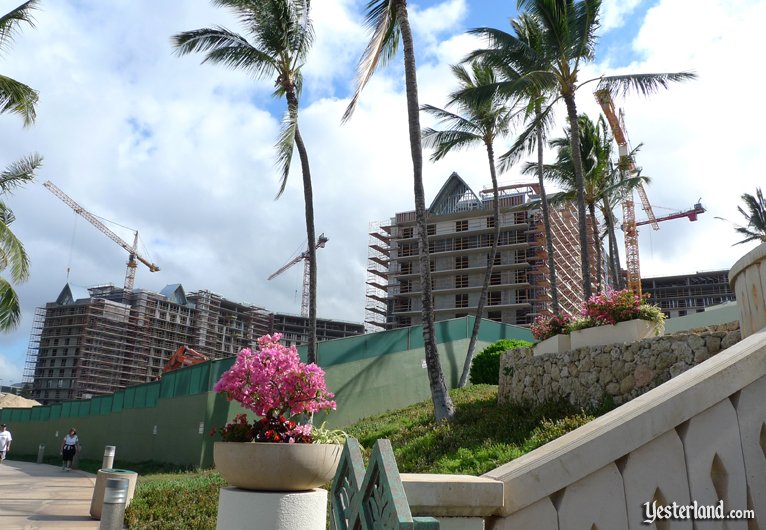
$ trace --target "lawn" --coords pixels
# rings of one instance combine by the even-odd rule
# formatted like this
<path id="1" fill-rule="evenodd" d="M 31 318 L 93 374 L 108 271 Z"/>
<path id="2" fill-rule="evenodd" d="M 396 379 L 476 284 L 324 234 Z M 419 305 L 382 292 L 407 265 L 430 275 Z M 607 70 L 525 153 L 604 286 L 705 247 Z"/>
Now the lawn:
<path id="1" fill-rule="evenodd" d="M 368 454 L 375 440 L 386 437 L 391 441 L 400 472 L 442 473 L 480 475 L 514 459 L 586 423 L 609 409 L 610 404 L 598 410 L 582 411 L 562 402 L 535 407 L 497 405 L 497 385 L 474 385 L 449 392 L 458 410 L 452 423 L 433 424 L 433 407 L 429 401 L 360 421 L 345 429 L 348 434 L 358 439 Z M 135 496 L 127 511 L 126 522 L 131 529 L 165 529 L 188 528 L 200 529 L 215 528 L 219 487 L 226 485 L 219 474 L 212 470 L 183 471 L 169 474 L 166 468 L 154 473 L 148 463 L 139 478 Z"/>

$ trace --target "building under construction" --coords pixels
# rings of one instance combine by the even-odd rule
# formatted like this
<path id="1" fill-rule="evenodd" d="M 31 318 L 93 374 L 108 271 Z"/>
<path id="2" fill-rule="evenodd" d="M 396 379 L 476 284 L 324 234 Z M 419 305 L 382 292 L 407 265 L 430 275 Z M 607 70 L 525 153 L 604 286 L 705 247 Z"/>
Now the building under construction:
<path id="1" fill-rule="evenodd" d="M 452 173 L 426 212 L 435 319 L 442 320 L 475 314 L 491 249 L 494 225 L 492 190 L 484 190 L 477 196 L 457 173 Z M 483 317 L 508 324 L 530 324 L 537 314 L 548 309 L 551 301 L 545 236 L 539 198 L 539 187 L 534 183 L 500 187 L 500 238 Z M 389 222 L 373 224 L 370 231 L 368 265 L 366 319 L 368 329 L 390 329 L 421 323 L 421 292 L 419 270 L 419 245 L 415 211 L 397 213 Z M 565 312 L 578 312 L 583 296 L 577 210 L 570 204 L 549 207 L 560 305 Z M 591 277 L 596 280 L 595 258 L 591 258 Z M 591 244 L 591 257 L 596 255 Z"/>
<path id="2" fill-rule="evenodd" d="M 671 318 L 704 311 L 706 308 L 726 302 L 735 301 L 735 295 L 729 284 L 728 276 L 729 270 L 708 271 L 698 272 L 692 274 L 645 278 L 641 280 L 643 293 L 648 294 L 650 303 L 657 305 L 661 308 L 667 317 Z"/>
<path id="3" fill-rule="evenodd" d="M 183 344 L 212 359 L 232 356 L 242 348 L 253 346 L 260 335 L 282 331 L 283 315 L 276 315 L 256 306 L 231 301 L 208 291 L 186 293 L 180 284 L 166 286 L 160 293 L 137 289 L 129 290 L 109 285 L 80 290 L 67 284 L 55 301 L 37 309 L 30 340 L 25 371 L 25 381 L 32 383 L 32 396 L 42 404 L 111 393 L 119 389 L 157 379 L 173 353 Z M 363 324 L 344 325 L 340 331 L 333 329 L 333 338 L 363 332 Z M 303 336 L 291 320 L 291 343 L 300 343 Z M 324 340 L 322 333 L 332 321 L 319 321 L 318 326 L 318 340 Z"/>

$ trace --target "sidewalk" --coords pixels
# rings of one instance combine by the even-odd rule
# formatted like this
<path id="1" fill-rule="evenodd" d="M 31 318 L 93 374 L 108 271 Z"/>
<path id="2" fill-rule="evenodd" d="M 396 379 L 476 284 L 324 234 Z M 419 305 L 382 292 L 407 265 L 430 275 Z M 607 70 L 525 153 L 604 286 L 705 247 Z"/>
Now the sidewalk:
<path id="1" fill-rule="evenodd" d="M 96 476 L 76 469 L 65 473 L 60 467 L 44 464 L 6 460 L 0 467 L 0 529 L 62 529 L 73 530 L 98 528 L 100 521 L 91 519 L 89 514 L 92 495 Z"/>

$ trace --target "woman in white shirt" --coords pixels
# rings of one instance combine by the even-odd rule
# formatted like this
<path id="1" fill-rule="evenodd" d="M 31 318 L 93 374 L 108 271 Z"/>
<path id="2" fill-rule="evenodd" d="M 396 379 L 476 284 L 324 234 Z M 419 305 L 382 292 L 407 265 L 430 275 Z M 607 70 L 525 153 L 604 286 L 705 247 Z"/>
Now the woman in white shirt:
<path id="1" fill-rule="evenodd" d="M 63 462 L 62 465 L 62 470 L 70 471 L 73 458 L 76 453 L 80 451 L 79 439 L 74 428 L 72 428 L 62 441 L 61 452 Z"/>

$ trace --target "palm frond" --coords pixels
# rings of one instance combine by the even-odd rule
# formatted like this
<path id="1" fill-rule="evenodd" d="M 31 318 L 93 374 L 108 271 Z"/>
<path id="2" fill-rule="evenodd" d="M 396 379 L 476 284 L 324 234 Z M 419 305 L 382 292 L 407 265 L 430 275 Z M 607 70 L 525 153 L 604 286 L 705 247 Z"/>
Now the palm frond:
<path id="1" fill-rule="evenodd" d="M 36 115 L 35 105 L 37 104 L 39 97 L 38 92 L 27 85 L 6 76 L 0 75 L 0 114 L 8 112 L 16 114 L 22 117 L 25 126 L 29 126 L 35 121 Z"/>
<path id="2" fill-rule="evenodd" d="M 219 27 L 215 28 L 205 28 L 183 32 L 173 36 L 171 40 L 178 55 L 185 55 L 197 52 L 206 53 L 202 63 L 209 62 L 226 66 L 235 69 L 242 69 L 249 72 L 257 79 L 272 76 L 279 72 L 279 67 L 274 57 L 256 48 L 243 36 L 230 31 L 225 28 Z"/>
<path id="3" fill-rule="evenodd" d="M 4 269 L 8 267 L 12 281 L 17 282 L 24 282 L 29 276 L 29 259 L 20 240 L 13 234 L 8 225 L 4 223 L 0 223 L 0 254 L 4 256 Z"/>
<path id="4" fill-rule="evenodd" d="M 0 276 L 0 331 L 11 331 L 19 326 L 21 319 L 21 308 L 18 296 L 8 281 Z"/>
<path id="5" fill-rule="evenodd" d="M 34 19 L 31 12 L 39 7 L 40 0 L 30 0 L 25 2 L 11 11 L 0 17 L 0 54 L 6 51 L 22 23 L 26 23 L 31 27 L 35 26 Z"/>
<path id="6" fill-rule="evenodd" d="M 357 84 L 351 100 L 342 118 L 343 122 L 347 121 L 352 115 L 356 107 L 362 91 L 378 67 L 387 64 L 396 54 L 400 38 L 400 31 L 393 0 L 372 0 L 367 4 L 366 25 L 374 32 L 360 60 L 357 71 Z"/>
<path id="7" fill-rule="evenodd" d="M 430 128 L 423 129 L 422 137 L 424 146 L 435 149 L 431 157 L 432 162 L 443 159 L 449 152 L 466 148 L 482 143 L 482 137 L 466 131 L 453 130 L 437 131 Z"/>
<path id="8" fill-rule="evenodd" d="M 696 79 L 696 74 L 691 72 L 677 72 L 675 73 L 661 73 L 635 74 L 612 76 L 605 76 L 600 78 L 596 91 L 603 90 L 607 90 L 611 95 L 623 96 L 629 93 L 637 93 L 641 95 L 646 96 L 656 93 L 661 89 L 667 89 L 671 83 L 681 82 Z"/>
<path id="9" fill-rule="evenodd" d="M 277 153 L 277 165 L 281 173 L 279 190 L 276 196 L 276 200 L 282 195 L 285 190 L 289 173 L 295 142 L 295 137 L 298 124 L 297 108 L 290 107 L 283 117 L 279 139 L 276 145 Z"/>
<path id="10" fill-rule="evenodd" d="M 4 194 L 12 192 L 17 187 L 34 180 L 35 176 L 34 172 L 42 165 L 43 158 L 36 152 L 8 165 L 0 174 L 0 193 Z"/>

